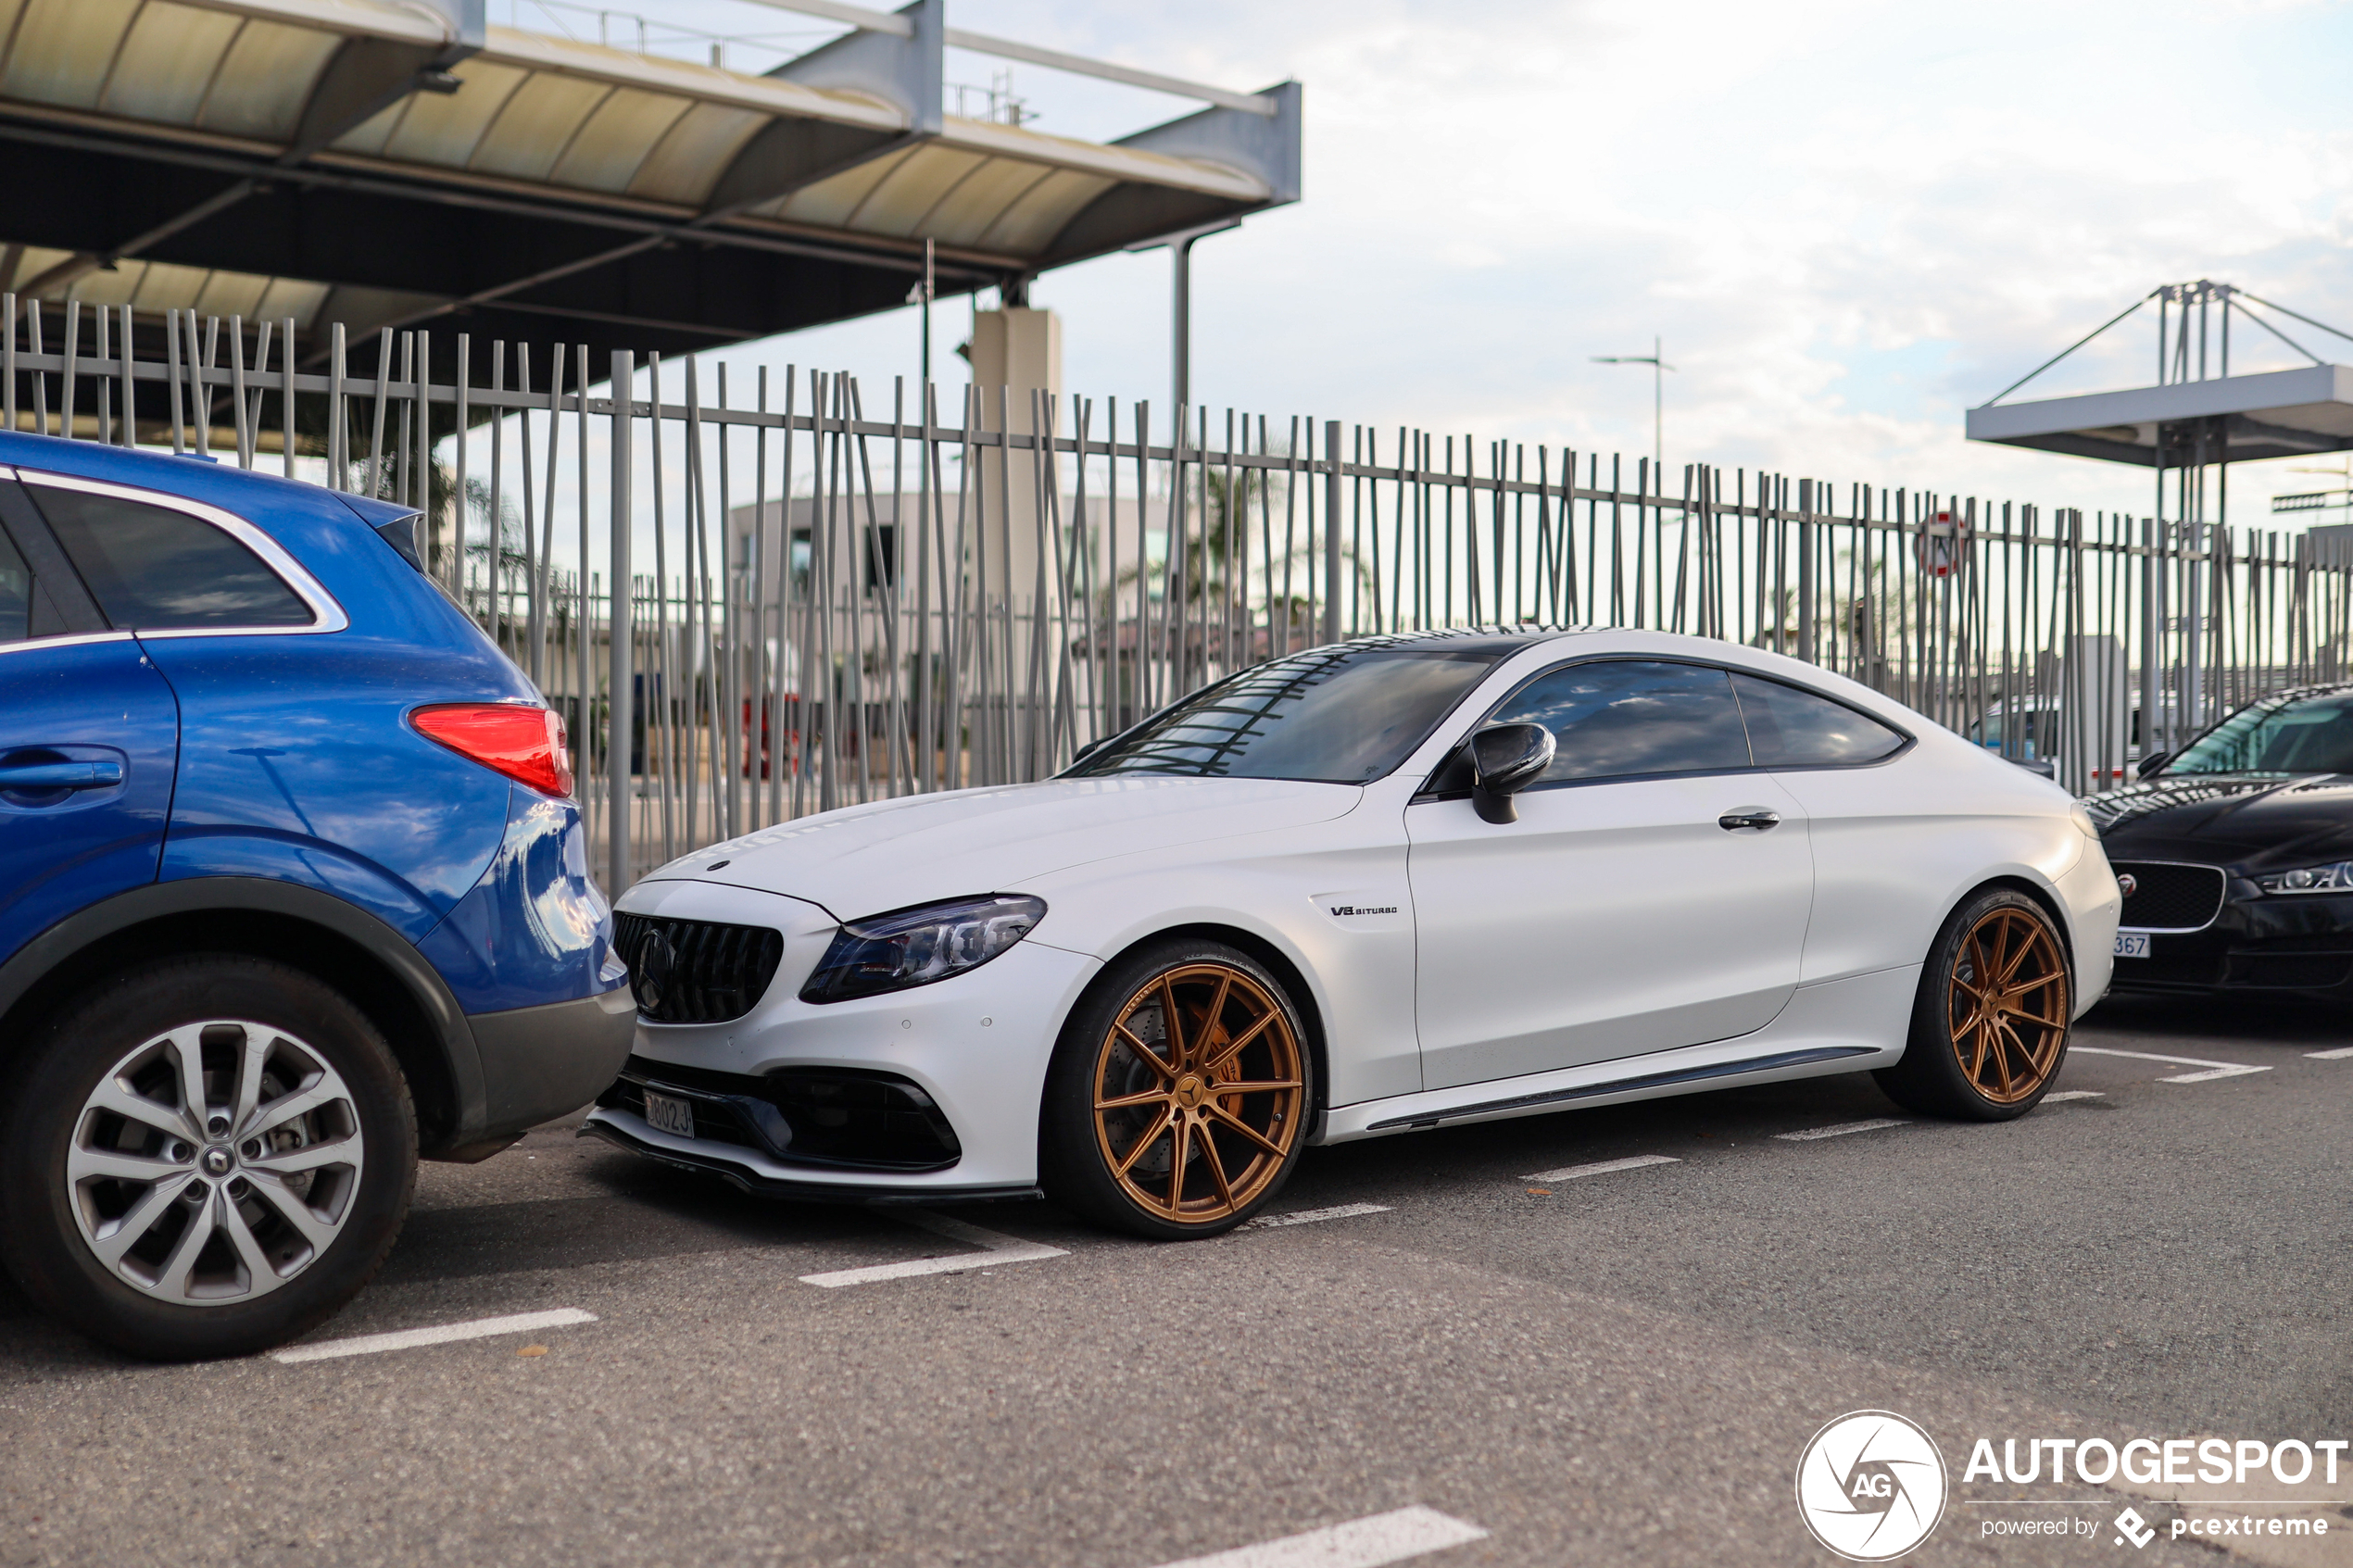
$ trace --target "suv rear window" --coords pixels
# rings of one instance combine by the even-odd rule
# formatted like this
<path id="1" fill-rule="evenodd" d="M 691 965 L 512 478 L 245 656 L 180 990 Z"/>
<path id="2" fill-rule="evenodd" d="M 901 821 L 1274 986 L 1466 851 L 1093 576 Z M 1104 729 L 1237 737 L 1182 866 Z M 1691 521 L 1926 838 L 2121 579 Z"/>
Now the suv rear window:
<path id="1" fill-rule="evenodd" d="M 4 525 L 0 527 L 0 644 L 63 634 L 69 628 L 46 592 L 11 540 Z"/>
<path id="2" fill-rule="evenodd" d="M 44 516 L 113 626 L 144 631 L 310 625 L 314 618 L 308 607 L 251 551 L 221 530 L 190 514 L 129 499 L 34 483 L 28 486 Z"/>

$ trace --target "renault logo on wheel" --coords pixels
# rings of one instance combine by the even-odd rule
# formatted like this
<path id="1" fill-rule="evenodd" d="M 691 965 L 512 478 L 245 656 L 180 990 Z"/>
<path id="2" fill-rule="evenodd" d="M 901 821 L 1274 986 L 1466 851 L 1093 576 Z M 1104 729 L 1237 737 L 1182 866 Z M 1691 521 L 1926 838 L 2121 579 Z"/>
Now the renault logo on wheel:
<path id="1" fill-rule="evenodd" d="M 1861 1411 L 1837 1418 L 1817 1432 L 1801 1455 L 1796 1473 L 1796 1495 L 1801 1516 L 1813 1537 L 1831 1552 L 1854 1562 L 1879 1562 L 1900 1557 L 1924 1541 L 1939 1521 L 1947 1498 L 1947 1475 L 1940 1451 L 1923 1429 L 1902 1416 L 1884 1411 Z"/>

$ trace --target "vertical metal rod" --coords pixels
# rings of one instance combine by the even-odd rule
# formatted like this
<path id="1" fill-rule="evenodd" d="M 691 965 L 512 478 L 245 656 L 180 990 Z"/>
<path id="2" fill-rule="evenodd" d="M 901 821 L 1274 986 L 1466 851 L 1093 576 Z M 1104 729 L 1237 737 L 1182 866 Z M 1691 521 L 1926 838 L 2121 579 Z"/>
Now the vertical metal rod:
<path id="1" fill-rule="evenodd" d="M 452 496 L 453 584 L 459 606 L 466 604 L 467 527 L 470 497 L 468 481 L 471 359 L 469 332 L 457 335 L 453 382 L 454 422 Z M 432 375 L 429 358 L 421 356 L 418 403 L 420 414 L 420 449 L 424 460 L 424 483 L 428 495 L 433 471 L 430 455 L 433 443 L 430 410 Z M 489 604 L 485 611 L 484 628 L 496 638 L 498 526 L 495 504 L 488 520 L 489 538 L 487 547 Z"/>
<path id="2" fill-rule="evenodd" d="M 81 300 L 69 298 L 68 302 L 64 347 L 64 367 L 61 379 L 60 436 L 70 437 L 75 433 L 73 426 L 78 378 Z"/>
<path id="3" fill-rule="evenodd" d="M 383 499 L 386 486 L 383 462 L 384 438 L 392 367 L 393 331 L 389 327 L 380 330 L 377 353 L 374 365 L 372 422 L 369 458 L 367 495 Z"/>
<path id="4" fill-rule="evenodd" d="M 46 370 L 35 370 L 32 376 L 35 433 L 48 435 L 48 383 Z M 41 302 L 36 299 L 28 301 L 27 309 L 30 351 L 37 358 L 44 355 L 43 337 L 44 317 Z"/>
<path id="5" fill-rule="evenodd" d="M 667 611 L 670 595 L 660 353 L 648 353 L 647 365 L 650 411 L 648 426 L 654 559 L 650 596 L 653 624 L 643 671 L 647 754 L 643 772 L 658 792 L 663 860 L 676 856 L 675 795 L 678 779 L 674 660 Z M 615 397 L 625 395 L 616 383 Z M 626 395 L 634 400 L 634 386 Z M 693 563 L 686 562 L 690 576 Z"/>
<path id="6" fill-rule="evenodd" d="M 353 487 L 348 470 L 349 443 L 346 378 L 346 335 L 345 324 L 339 321 L 332 325 L 330 347 L 330 380 L 328 415 L 328 447 L 329 484 L 335 490 L 347 492 Z"/>
<path id="7" fill-rule="evenodd" d="M 291 315 L 280 320 L 281 401 L 283 461 L 284 477 L 295 478 L 296 471 L 296 321 Z"/>
<path id="8" fill-rule="evenodd" d="M 167 368 L 174 456 L 186 452 L 182 360 L 181 312 L 177 308 L 167 311 Z M 10 383 L 13 392 L 14 378 L 12 374 Z M 13 410 L 9 420 L 13 428 Z"/>
<path id="9" fill-rule="evenodd" d="M 1325 593 L 1323 640 L 1327 645 L 1340 640 L 1340 551 L 1339 526 L 1342 482 L 1340 454 L 1340 421 L 1327 420 L 1325 429 L 1326 480 L 1324 537 Z"/>
<path id="10" fill-rule="evenodd" d="M 633 735 L 631 558 L 634 483 L 634 356 L 627 350 L 615 350 L 611 358 L 611 378 L 609 603 L 609 716 L 607 736 L 608 897 L 618 897 L 635 877 L 630 840 L 631 760 Z M 581 402 L 585 412 L 585 376 Z"/>
<path id="11" fill-rule="evenodd" d="M 231 387 L 233 415 L 233 427 L 238 467 L 250 470 L 253 455 L 253 434 L 247 417 L 245 363 L 242 318 L 233 316 L 228 322 L 232 367 Z"/>

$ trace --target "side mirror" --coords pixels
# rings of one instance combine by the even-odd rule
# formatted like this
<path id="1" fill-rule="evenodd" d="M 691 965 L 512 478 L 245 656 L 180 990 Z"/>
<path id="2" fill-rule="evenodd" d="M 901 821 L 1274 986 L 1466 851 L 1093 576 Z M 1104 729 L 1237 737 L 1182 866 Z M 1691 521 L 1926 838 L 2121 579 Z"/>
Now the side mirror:
<path id="1" fill-rule="evenodd" d="M 2136 778 L 2146 779 L 2158 771 L 2170 759 L 2172 754 L 2169 752 L 2160 752 L 2141 759 L 2135 765 L 2134 772 Z"/>
<path id="2" fill-rule="evenodd" d="M 1518 819 L 1514 796 L 1541 776 L 1554 761 L 1557 746 L 1552 733 L 1541 724 L 1520 723 L 1496 726 L 1477 732 L 1466 746 L 1473 771 L 1472 803 L 1481 820 L 1493 824 L 1511 823 Z"/>

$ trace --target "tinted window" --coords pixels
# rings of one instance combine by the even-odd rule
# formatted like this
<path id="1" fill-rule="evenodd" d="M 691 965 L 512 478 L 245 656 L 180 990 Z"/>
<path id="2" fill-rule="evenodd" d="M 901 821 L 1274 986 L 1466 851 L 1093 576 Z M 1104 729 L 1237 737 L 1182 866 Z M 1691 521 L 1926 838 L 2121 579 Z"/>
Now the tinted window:
<path id="1" fill-rule="evenodd" d="M 1543 673 L 1505 701 L 1490 719 L 1491 723 L 1539 722 L 1554 733 L 1556 758 L 1540 784 L 1643 774 L 1724 771 L 1751 766 L 1748 742 L 1728 677 L 1722 670 L 1677 663 L 1608 660 L 1573 665 Z"/>
<path id="2" fill-rule="evenodd" d="M 2280 774 L 2353 771 L 2353 696 L 2338 696 L 2270 700 L 2250 706 L 2222 721 L 2164 766 L 2163 773 L 2256 772 Z"/>
<path id="3" fill-rule="evenodd" d="M 0 644 L 61 634 L 69 630 L 47 591 L 39 582 L 4 528 L 0 526 Z"/>
<path id="4" fill-rule="evenodd" d="M 1756 764 L 1767 767 L 1813 767 L 1865 764 L 1889 756 L 1905 745 L 1905 736 L 1856 709 L 1799 688 L 1743 674 L 1732 675 Z M 1998 745 L 2002 734 L 1997 727 L 1988 740 Z M 2024 730 L 2026 715 L 2017 715 Z"/>
<path id="5" fill-rule="evenodd" d="M 1347 646 L 1266 662 L 1190 696 L 1077 763 L 1064 777 L 1143 773 L 1291 779 L 1359 784 L 1391 771 L 1504 654 L 1519 645 L 1498 641 Z"/>
<path id="6" fill-rule="evenodd" d="M 108 620 L 117 627 L 145 630 L 309 625 L 311 611 L 259 558 L 223 531 L 187 514 L 127 499 L 36 484 L 31 493 Z"/>

